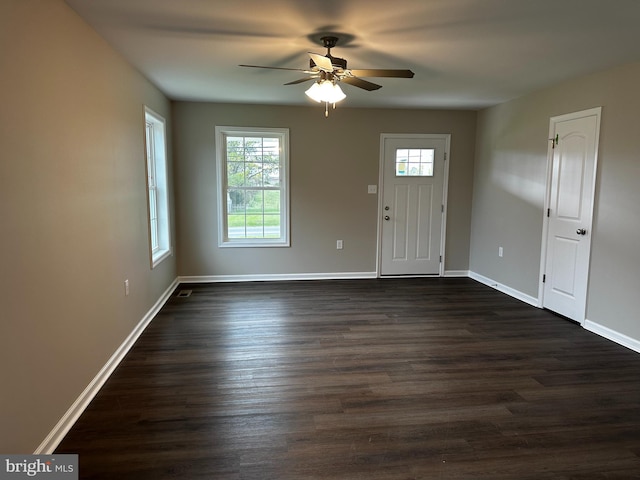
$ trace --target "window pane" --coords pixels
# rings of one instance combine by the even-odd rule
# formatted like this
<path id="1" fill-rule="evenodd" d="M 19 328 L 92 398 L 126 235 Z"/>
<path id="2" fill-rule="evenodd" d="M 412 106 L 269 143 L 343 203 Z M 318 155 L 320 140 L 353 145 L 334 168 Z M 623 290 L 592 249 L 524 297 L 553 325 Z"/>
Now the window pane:
<path id="1" fill-rule="evenodd" d="M 262 178 L 262 163 L 245 163 L 245 186 L 262 186 L 263 183 Z"/>
<path id="2" fill-rule="evenodd" d="M 244 191 L 237 189 L 229 189 L 227 192 L 227 213 L 233 213 L 244 212 L 245 208 L 244 207 L 245 203 L 244 196 Z"/>
<path id="3" fill-rule="evenodd" d="M 263 182 L 264 186 L 274 187 L 278 187 L 280 184 L 280 171 L 279 164 L 273 164 L 267 163 L 263 165 Z"/>
<path id="4" fill-rule="evenodd" d="M 150 221 L 151 239 L 151 247 L 152 253 L 154 253 L 159 249 L 158 238 L 158 224 L 157 219 L 153 219 Z"/>
<path id="5" fill-rule="evenodd" d="M 281 197 L 279 191 L 265 191 L 264 210 L 265 218 L 264 222 L 265 226 L 265 238 L 278 238 L 281 234 Z"/>
<path id="6" fill-rule="evenodd" d="M 280 147 L 279 142 L 279 138 L 270 138 L 266 137 L 268 138 L 264 138 L 263 143 L 264 154 L 267 156 L 279 156 Z"/>
<path id="7" fill-rule="evenodd" d="M 433 176 L 435 149 L 396 149 L 396 176 Z"/>
<path id="8" fill-rule="evenodd" d="M 280 192 L 276 190 L 271 191 L 249 190 L 228 190 L 228 214 L 227 218 L 229 238 L 279 238 L 281 234 L 281 207 Z"/>
<path id="9" fill-rule="evenodd" d="M 262 214 L 263 210 L 263 192 L 255 190 L 245 190 L 246 200 L 246 211 L 249 213 L 258 213 Z"/>
<path id="10" fill-rule="evenodd" d="M 280 225 L 281 217 L 279 214 L 265 214 L 264 218 L 265 230 L 265 234 L 264 232 L 266 238 L 279 238 L 281 235 L 281 223 Z"/>
<path id="11" fill-rule="evenodd" d="M 156 188 L 149 188 L 149 218 L 150 222 L 151 244 L 151 249 L 152 253 L 158 250 L 159 246 L 158 233 L 158 220 L 157 203 Z"/>
<path id="12" fill-rule="evenodd" d="M 229 214 L 227 218 L 228 222 L 228 237 L 235 239 L 242 238 L 246 238 L 245 229 L 245 217 L 244 213 L 240 214 Z"/>
<path id="13" fill-rule="evenodd" d="M 262 151 L 262 138 L 255 138 L 245 137 L 244 142 L 244 150 L 245 160 L 250 162 L 261 161 Z"/>
<path id="14" fill-rule="evenodd" d="M 245 151 L 245 161 L 249 163 L 261 164 L 263 160 L 262 161 L 262 156 L 260 152 L 257 152 Z"/>
<path id="15" fill-rule="evenodd" d="M 265 214 L 275 215 L 279 216 L 281 212 L 280 207 L 280 191 L 264 191 L 264 210 Z"/>
<path id="16" fill-rule="evenodd" d="M 153 220 L 157 219 L 158 214 L 157 213 L 157 192 L 155 188 L 150 188 L 148 192 L 149 194 L 149 215 L 151 220 Z"/>
<path id="17" fill-rule="evenodd" d="M 274 154 L 265 152 L 265 154 L 263 157 L 263 161 L 268 164 L 277 164 L 280 162 L 280 158 L 277 153 Z"/>
<path id="18" fill-rule="evenodd" d="M 247 223 L 246 234 L 245 238 L 264 238 L 263 216 L 254 214 L 255 215 L 247 215 Z"/>
<path id="19" fill-rule="evenodd" d="M 229 187 L 235 187 L 244 186 L 245 182 L 244 162 L 229 162 L 227 168 L 227 183 Z"/>
<path id="20" fill-rule="evenodd" d="M 227 161 L 244 161 L 244 139 L 241 137 L 227 137 Z"/>

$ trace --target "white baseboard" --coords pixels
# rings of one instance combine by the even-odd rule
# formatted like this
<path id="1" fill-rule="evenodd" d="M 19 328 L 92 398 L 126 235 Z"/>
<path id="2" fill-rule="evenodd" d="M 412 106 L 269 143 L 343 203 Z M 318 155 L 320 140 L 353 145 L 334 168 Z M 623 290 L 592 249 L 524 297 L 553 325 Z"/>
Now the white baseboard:
<path id="1" fill-rule="evenodd" d="M 378 278 L 377 272 L 341 272 L 339 273 L 313 273 L 291 274 L 228 275 L 184 276 L 179 277 L 179 283 L 213 283 L 236 282 L 265 281 L 281 281 L 304 280 L 324 280 L 347 279 L 363 279 Z M 469 271 L 465 270 L 449 270 L 444 273 L 443 277 L 469 277 Z M 400 276 L 399 277 L 406 278 L 406 276 Z"/>
<path id="2" fill-rule="evenodd" d="M 640 340 L 638 340 L 587 319 L 581 326 L 589 331 L 634 351 L 640 353 Z M 540 309 L 541 305 L 537 298 L 525 294 L 509 287 L 500 284 L 488 278 L 474 272 L 469 272 L 469 277 L 484 284 Z"/>
<path id="3" fill-rule="evenodd" d="M 489 278 L 476 273 L 469 271 L 469 277 L 477 281 L 504 293 L 512 297 L 536 307 L 539 307 L 539 302 L 538 298 L 530 296 L 508 286 L 502 285 L 495 281 Z"/>
<path id="4" fill-rule="evenodd" d="M 640 353 L 640 340 L 635 339 L 623 334 L 597 323 L 587 319 L 582 326 L 589 331 L 630 349 L 636 352 Z"/>
<path id="5" fill-rule="evenodd" d="M 445 270 L 444 275 L 442 276 L 447 277 L 465 277 L 465 278 L 470 276 L 470 272 L 467 270 Z"/>
<path id="6" fill-rule="evenodd" d="M 235 282 L 268 281 L 312 280 L 358 279 L 378 278 L 376 272 L 341 272 L 339 273 L 312 273 L 290 274 L 263 274 L 241 275 L 219 275 L 197 276 L 183 276 L 179 277 L 179 283 L 212 283 Z"/>
<path id="7" fill-rule="evenodd" d="M 146 328 L 169 298 L 179 283 L 177 278 L 165 291 L 161 297 L 137 325 L 98 373 L 63 416 L 53 429 L 36 450 L 33 454 L 52 454 L 56 448 L 105 383 Z"/>

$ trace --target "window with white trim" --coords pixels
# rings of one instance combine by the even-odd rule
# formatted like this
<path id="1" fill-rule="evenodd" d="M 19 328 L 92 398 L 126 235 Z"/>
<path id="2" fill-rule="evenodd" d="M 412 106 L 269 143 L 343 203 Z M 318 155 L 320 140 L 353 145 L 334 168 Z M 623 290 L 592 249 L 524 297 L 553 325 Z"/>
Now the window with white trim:
<path id="1" fill-rule="evenodd" d="M 171 242 L 169 212 L 166 133 L 166 123 L 163 117 L 145 106 L 145 153 L 147 169 L 148 210 L 150 251 L 152 269 L 171 254 Z"/>
<path id="2" fill-rule="evenodd" d="M 252 128 L 217 126 L 216 130 L 218 189 L 218 219 L 219 247 L 255 247 L 290 246 L 289 228 L 288 156 L 289 134 L 288 129 L 278 128 Z"/>

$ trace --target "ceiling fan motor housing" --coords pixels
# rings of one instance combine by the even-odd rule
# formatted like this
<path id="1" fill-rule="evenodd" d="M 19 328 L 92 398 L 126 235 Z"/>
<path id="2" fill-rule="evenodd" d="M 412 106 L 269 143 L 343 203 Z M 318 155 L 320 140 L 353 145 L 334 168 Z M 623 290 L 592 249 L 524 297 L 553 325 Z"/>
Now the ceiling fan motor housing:
<path id="1" fill-rule="evenodd" d="M 338 41 L 338 37 L 332 36 L 322 36 L 321 39 L 325 48 L 327 48 L 327 54 L 324 56 L 330 59 L 333 66 L 343 70 L 347 70 L 347 63 L 346 59 L 335 57 L 332 56 L 330 52 L 331 48 L 335 47 Z M 310 66 L 312 69 L 316 67 L 316 63 L 311 59 L 310 62 Z"/>

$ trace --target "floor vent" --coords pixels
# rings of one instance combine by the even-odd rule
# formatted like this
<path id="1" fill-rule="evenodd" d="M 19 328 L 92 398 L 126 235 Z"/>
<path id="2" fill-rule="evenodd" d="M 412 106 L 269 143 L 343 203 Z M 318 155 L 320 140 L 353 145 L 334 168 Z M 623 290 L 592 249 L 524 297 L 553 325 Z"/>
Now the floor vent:
<path id="1" fill-rule="evenodd" d="M 180 290 L 177 296 L 177 297 L 182 298 L 187 298 L 191 296 L 192 292 L 192 290 Z"/>

